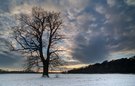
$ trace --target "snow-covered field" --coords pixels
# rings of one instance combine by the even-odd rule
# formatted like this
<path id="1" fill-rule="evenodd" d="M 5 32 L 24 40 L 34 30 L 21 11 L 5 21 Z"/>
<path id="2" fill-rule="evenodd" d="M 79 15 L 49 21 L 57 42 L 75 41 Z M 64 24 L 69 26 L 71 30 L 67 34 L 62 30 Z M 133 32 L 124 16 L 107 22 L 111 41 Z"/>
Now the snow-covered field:
<path id="1" fill-rule="evenodd" d="M 59 75 L 52 74 L 51 73 L 50 78 L 43 78 L 42 79 L 41 74 L 0 74 L 0 86 L 135 86 L 135 75 L 131 74 L 57 74 Z"/>

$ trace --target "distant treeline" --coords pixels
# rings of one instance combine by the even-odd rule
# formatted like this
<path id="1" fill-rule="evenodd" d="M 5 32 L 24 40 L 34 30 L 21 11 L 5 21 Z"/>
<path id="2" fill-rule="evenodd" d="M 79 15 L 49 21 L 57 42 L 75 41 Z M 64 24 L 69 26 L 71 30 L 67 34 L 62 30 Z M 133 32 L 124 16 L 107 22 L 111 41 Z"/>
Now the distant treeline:
<path id="1" fill-rule="evenodd" d="M 7 71 L 4 70 L 0 69 L 0 73 L 3 73 Z"/>
<path id="2" fill-rule="evenodd" d="M 66 73 L 135 73 L 135 56 L 134 56 L 130 58 L 125 58 L 114 60 L 107 62 L 109 61 L 105 61 L 101 63 L 97 63 L 93 65 L 90 65 L 86 67 L 75 69 L 69 71 Z"/>
<path id="3" fill-rule="evenodd" d="M 20 73 L 18 74 L 23 73 L 21 74 L 26 73 L 34 73 L 41 74 L 43 72 L 37 72 L 30 70 L 32 71 L 24 71 L 26 70 L 20 71 L 16 71 L 18 70 L 14 71 L 4 70 L 0 69 L 0 74 L 4 74 L 11 73 L 9 74 L 14 73 L 12 74 L 16 73 Z M 55 72 L 48 72 L 51 74 L 57 74 L 62 72 L 57 72 L 53 71 Z"/>
<path id="4" fill-rule="evenodd" d="M 7 73 L 36 73 L 38 72 L 30 71 L 12 71 L 4 70 L 0 69 L 0 74 Z"/>

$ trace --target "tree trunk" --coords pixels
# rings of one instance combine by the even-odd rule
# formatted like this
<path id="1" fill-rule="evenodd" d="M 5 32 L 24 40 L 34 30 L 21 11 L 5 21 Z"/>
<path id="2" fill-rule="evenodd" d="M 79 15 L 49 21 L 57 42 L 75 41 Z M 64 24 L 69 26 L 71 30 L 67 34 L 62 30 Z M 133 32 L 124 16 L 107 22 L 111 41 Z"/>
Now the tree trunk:
<path id="1" fill-rule="evenodd" d="M 40 42 L 38 43 L 40 43 L 39 47 L 40 45 L 39 50 L 40 56 L 43 66 L 43 70 L 42 77 L 49 77 L 48 70 L 49 72 L 49 63 L 48 56 L 47 54 L 47 59 L 45 59 L 43 54 L 43 50 L 42 47 L 43 49 L 42 42 L 42 35 L 40 38 Z"/>
<path id="2" fill-rule="evenodd" d="M 42 49 L 40 49 L 39 54 L 40 52 L 40 56 L 43 66 L 43 71 L 42 76 L 45 77 L 49 77 L 48 73 L 49 69 L 49 61 L 45 60 L 44 56 L 43 55 Z"/>
<path id="3" fill-rule="evenodd" d="M 43 54 L 44 53 L 40 52 L 41 56 L 41 60 L 43 64 L 43 71 L 42 76 L 45 77 L 49 77 L 49 73 L 48 75 L 49 69 L 49 60 L 47 59 L 45 60 L 43 56 Z"/>
<path id="4" fill-rule="evenodd" d="M 47 57 L 45 61 L 44 63 L 43 61 L 43 78 L 44 76 L 49 77 L 49 73 L 48 75 L 49 71 L 49 66 L 50 58 L 50 54 L 49 49 L 50 51 L 50 45 L 51 41 L 49 37 L 49 43 L 47 49 Z"/>
<path id="5" fill-rule="evenodd" d="M 49 73 L 48 75 L 49 71 L 49 61 L 48 63 L 46 59 L 45 62 L 43 64 L 43 71 L 42 76 L 45 77 L 49 77 Z"/>

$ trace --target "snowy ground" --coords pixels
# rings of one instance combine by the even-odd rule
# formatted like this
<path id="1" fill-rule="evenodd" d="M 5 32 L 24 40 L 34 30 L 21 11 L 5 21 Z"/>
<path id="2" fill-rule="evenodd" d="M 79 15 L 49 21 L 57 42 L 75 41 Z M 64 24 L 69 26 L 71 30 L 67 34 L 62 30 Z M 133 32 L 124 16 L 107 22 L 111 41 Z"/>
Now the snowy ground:
<path id="1" fill-rule="evenodd" d="M 55 74 L 51 74 L 50 77 L 51 78 L 42 78 L 40 74 L 0 74 L 0 86 L 135 86 L 135 75 L 129 74 L 58 74 L 58 79 Z"/>

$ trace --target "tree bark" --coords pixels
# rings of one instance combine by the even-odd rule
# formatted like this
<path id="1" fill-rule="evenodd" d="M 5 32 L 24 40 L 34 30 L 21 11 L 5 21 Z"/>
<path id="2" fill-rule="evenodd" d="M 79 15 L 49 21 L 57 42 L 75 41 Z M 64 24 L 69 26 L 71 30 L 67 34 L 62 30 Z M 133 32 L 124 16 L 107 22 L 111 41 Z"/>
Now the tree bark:
<path id="1" fill-rule="evenodd" d="M 49 72 L 48 74 L 49 70 L 49 63 L 46 59 L 45 62 L 43 65 L 43 72 L 42 76 L 45 77 L 49 77 Z"/>
<path id="2" fill-rule="evenodd" d="M 44 59 L 43 54 L 44 53 L 40 52 L 40 56 L 43 66 L 43 71 L 42 76 L 44 77 L 46 77 L 44 76 L 49 77 L 48 72 L 48 65 L 46 60 Z"/>
<path id="3" fill-rule="evenodd" d="M 49 73 L 48 75 L 49 69 L 49 62 L 48 61 L 44 59 L 43 54 L 41 51 L 40 54 L 42 56 L 40 56 L 43 66 L 43 71 L 42 76 L 45 77 L 49 77 Z"/>

